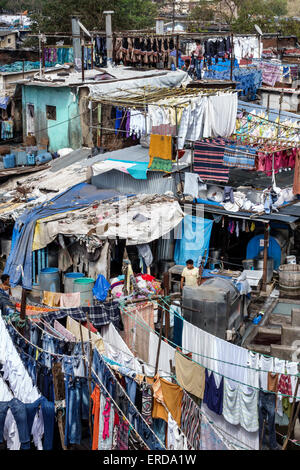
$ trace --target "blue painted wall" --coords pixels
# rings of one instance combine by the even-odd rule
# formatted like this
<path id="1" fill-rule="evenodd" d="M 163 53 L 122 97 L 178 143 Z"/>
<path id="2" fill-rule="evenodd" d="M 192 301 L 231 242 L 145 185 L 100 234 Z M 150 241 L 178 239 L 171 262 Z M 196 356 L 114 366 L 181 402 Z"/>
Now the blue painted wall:
<path id="1" fill-rule="evenodd" d="M 82 140 L 81 125 L 79 111 L 78 96 L 73 93 L 70 87 L 31 86 L 23 85 L 22 90 L 23 124 L 24 139 L 27 134 L 26 110 L 28 104 L 34 105 L 35 128 L 35 135 L 38 145 L 41 140 L 44 136 L 49 138 L 49 150 L 53 152 L 66 147 L 76 149 L 81 147 Z M 56 120 L 48 120 L 46 113 L 46 105 L 56 106 Z"/>

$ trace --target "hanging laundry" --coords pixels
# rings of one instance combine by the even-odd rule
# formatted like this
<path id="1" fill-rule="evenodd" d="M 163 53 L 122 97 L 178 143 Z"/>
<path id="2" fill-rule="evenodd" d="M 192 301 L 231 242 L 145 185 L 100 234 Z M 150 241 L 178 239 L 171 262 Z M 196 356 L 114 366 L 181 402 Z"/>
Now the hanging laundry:
<path id="1" fill-rule="evenodd" d="M 76 308 L 80 306 L 80 292 L 76 292 L 72 293 L 64 293 L 60 294 L 60 307 L 63 308 Z"/>
<path id="2" fill-rule="evenodd" d="M 199 398 L 203 399 L 204 392 L 205 386 L 205 369 L 192 361 L 184 357 L 176 351 L 175 356 L 175 367 L 177 380 L 180 386 L 188 392 Z"/>
<path id="3" fill-rule="evenodd" d="M 60 307 L 61 293 L 58 293 L 45 291 L 44 290 L 43 295 L 42 303 L 51 307 Z"/>
<path id="4" fill-rule="evenodd" d="M 207 405 L 209 409 L 213 411 L 217 414 L 221 415 L 223 410 L 223 395 L 224 381 L 224 377 L 222 377 L 219 387 L 217 388 L 213 372 L 211 372 L 209 376 L 207 368 L 205 371 L 205 389 L 204 393 L 203 402 Z"/>
<path id="5" fill-rule="evenodd" d="M 223 162 L 224 153 L 225 147 L 225 142 L 221 139 L 202 139 L 204 140 L 195 142 L 194 159 L 194 172 L 196 173 L 204 180 L 222 181 L 227 182 L 229 176 L 229 172 L 228 168 L 224 167 Z"/>
<path id="6" fill-rule="evenodd" d="M 168 422 L 168 410 L 179 426 L 181 421 L 181 406 L 183 391 L 181 387 L 157 376 L 157 377 L 153 379 L 147 378 L 148 383 L 152 383 L 154 400 L 153 405 L 152 418 L 160 418 L 167 422 Z M 162 405 L 165 404 L 166 408 Z"/>
<path id="7" fill-rule="evenodd" d="M 184 389 L 183 392 L 182 400 L 181 419 L 181 423 L 180 427 L 186 436 L 188 441 L 188 447 L 190 451 L 191 447 L 195 450 L 200 450 L 200 435 L 201 437 L 200 429 L 202 417 L 201 410 L 192 399 Z"/>
<path id="8" fill-rule="evenodd" d="M 242 384 L 238 384 L 234 387 L 231 386 L 228 380 L 224 377 L 224 388 L 223 411 L 224 418 L 230 423 L 234 425 L 240 424 L 247 432 L 255 432 L 259 429 L 258 410 L 258 391 L 252 388 L 244 387 Z"/>
<path id="9" fill-rule="evenodd" d="M 150 138 L 150 142 L 149 155 L 150 159 L 148 167 L 151 170 L 171 172 L 172 168 L 172 136 L 162 136 L 151 134 Z"/>

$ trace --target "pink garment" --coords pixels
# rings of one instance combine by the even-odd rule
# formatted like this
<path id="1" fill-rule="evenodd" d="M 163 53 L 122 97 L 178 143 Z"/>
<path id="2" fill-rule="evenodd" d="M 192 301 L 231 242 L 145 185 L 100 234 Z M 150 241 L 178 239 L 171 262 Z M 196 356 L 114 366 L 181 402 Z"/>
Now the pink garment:
<path id="1" fill-rule="evenodd" d="M 283 158 L 282 156 L 283 152 L 276 152 L 274 155 L 274 169 L 277 170 L 278 170 L 283 167 Z"/>
<path id="2" fill-rule="evenodd" d="M 295 148 L 291 150 L 289 154 L 289 162 L 288 166 L 293 169 L 295 166 L 295 161 L 297 153 L 297 148 Z"/>
<path id="3" fill-rule="evenodd" d="M 264 172 L 265 170 L 266 158 L 266 154 L 259 152 L 258 155 L 258 164 L 257 171 L 261 171 Z"/>
<path id="4" fill-rule="evenodd" d="M 103 440 L 105 440 L 107 438 L 109 438 L 109 424 L 111 408 L 111 399 L 108 397 L 107 396 L 105 407 L 103 412 L 104 420 L 103 436 Z"/>
<path id="5" fill-rule="evenodd" d="M 265 166 L 265 171 L 267 175 L 267 176 L 271 176 L 272 174 L 272 154 L 268 154 L 266 155 Z"/>
<path id="6" fill-rule="evenodd" d="M 284 168 L 288 168 L 289 164 L 289 152 L 286 150 L 284 150 L 280 153 L 282 153 L 282 167 Z"/>
<path id="7" fill-rule="evenodd" d="M 54 322 L 54 328 L 65 337 L 68 341 L 75 342 L 76 342 L 76 339 L 74 335 L 56 320 Z"/>
<path id="8" fill-rule="evenodd" d="M 76 308 L 80 306 L 80 292 L 77 292 L 73 293 L 63 293 L 61 294 L 60 307 L 63 308 Z"/>

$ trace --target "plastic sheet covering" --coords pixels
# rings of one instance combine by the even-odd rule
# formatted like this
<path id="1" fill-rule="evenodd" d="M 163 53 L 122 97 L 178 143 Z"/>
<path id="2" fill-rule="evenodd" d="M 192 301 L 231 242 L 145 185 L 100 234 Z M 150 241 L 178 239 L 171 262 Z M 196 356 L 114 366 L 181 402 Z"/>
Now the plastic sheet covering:
<path id="1" fill-rule="evenodd" d="M 110 190 L 99 190 L 93 186 L 85 183 L 80 183 L 70 188 L 50 201 L 22 214 L 16 221 L 14 226 L 12 240 L 12 246 L 5 268 L 4 272 L 10 275 L 10 282 L 13 287 L 21 283 L 25 289 L 32 289 L 32 250 L 34 231 L 37 220 L 48 217 L 52 215 L 64 212 L 81 209 L 96 201 L 107 199 L 115 198 L 119 195 L 116 191 Z M 22 280 L 22 271 L 16 269 L 19 265 L 23 266 L 24 276 Z"/>
<path id="2" fill-rule="evenodd" d="M 195 266 L 198 266 L 198 258 L 204 256 L 205 250 L 207 250 L 206 259 L 207 260 L 209 250 L 209 246 L 213 221 L 204 218 L 187 215 L 182 222 L 180 229 L 175 236 L 176 240 L 174 257 L 176 264 L 184 265 L 188 259 L 193 259 Z"/>

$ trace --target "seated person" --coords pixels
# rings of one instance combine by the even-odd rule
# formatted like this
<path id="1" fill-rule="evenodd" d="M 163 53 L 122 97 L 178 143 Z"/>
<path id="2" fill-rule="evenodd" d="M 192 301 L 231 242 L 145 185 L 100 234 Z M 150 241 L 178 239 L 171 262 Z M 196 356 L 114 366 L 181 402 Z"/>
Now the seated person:
<path id="1" fill-rule="evenodd" d="M 6 294 L 10 296 L 12 295 L 10 284 L 10 278 L 8 274 L 4 274 L 1 276 L 1 280 L 0 289 Z"/>

